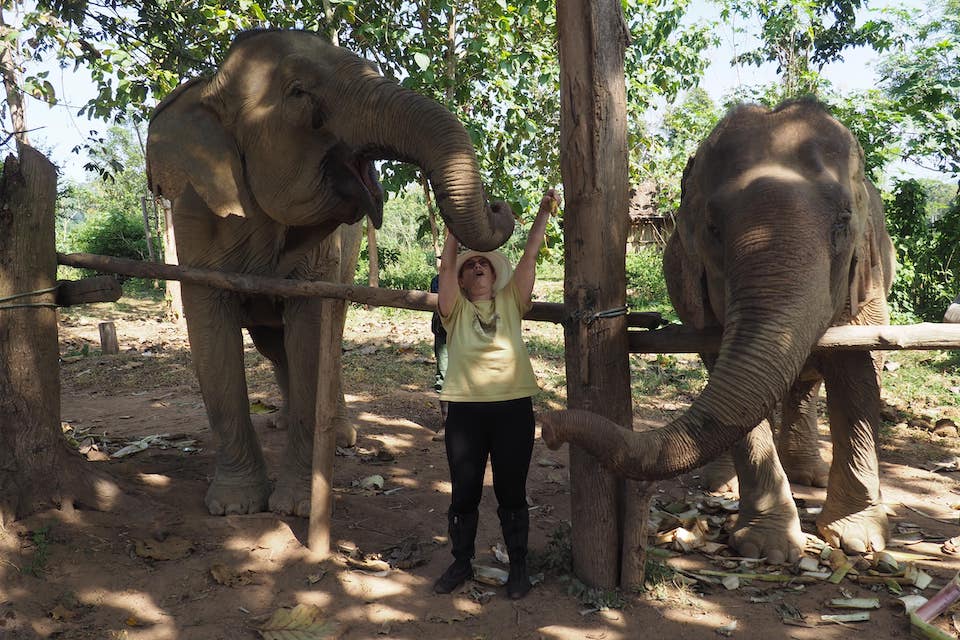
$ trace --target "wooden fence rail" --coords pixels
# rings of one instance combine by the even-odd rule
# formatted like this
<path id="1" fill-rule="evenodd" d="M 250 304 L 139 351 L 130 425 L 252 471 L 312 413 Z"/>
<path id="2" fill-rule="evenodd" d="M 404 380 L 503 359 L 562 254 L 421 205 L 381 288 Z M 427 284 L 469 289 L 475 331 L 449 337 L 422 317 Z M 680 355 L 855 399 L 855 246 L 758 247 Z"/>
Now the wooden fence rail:
<path id="1" fill-rule="evenodd" d="M 433 312 L 436 307 L 436 294 L 421 291 L 383 289 L 326 282 L 285 279 L 225 272 L 81 253 L 65 254 L 57 253 L 58 262 L 64 265 L 135 277 L 182 281 L 216 287 L 239 292 L 290 297 L 318 296 L 335 298 L 375 306 L 385 306 Z M 818 342 L 816 349 L 881 350 L 927 350 L 960 349 L 960 324 L 921 323 L 913 325 L 847 326 L 830 328 Z M 628 331 L 629 350 L 634 353 L 698 353 L 717 352 L 720 341 L 720 332 L 698 331 L 677 325 L 658 328 L 662 323 L 660 313 L 632 312 L 628 314 L 628 326 L 635 330 Z M 528 320 L 564 323 L 572 320 L 563 303 L 535 302 L 531 311 L 524 317 Z"/>

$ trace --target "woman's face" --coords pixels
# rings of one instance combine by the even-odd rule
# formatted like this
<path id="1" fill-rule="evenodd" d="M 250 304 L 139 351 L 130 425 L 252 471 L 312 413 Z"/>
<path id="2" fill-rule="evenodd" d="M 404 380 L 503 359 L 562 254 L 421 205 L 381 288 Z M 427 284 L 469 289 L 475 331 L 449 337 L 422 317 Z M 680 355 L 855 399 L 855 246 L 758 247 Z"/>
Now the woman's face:
<path id="1" fill-rule="evenodd" d="M 461 289 L 465 292 L 467 298 L 472 301 L 482 299 L 493 299 L 493 288 L 496 278 L 496 274 L 489 260 L 482 256 L 475 256 L 462 263 L 458 280 Z"/>

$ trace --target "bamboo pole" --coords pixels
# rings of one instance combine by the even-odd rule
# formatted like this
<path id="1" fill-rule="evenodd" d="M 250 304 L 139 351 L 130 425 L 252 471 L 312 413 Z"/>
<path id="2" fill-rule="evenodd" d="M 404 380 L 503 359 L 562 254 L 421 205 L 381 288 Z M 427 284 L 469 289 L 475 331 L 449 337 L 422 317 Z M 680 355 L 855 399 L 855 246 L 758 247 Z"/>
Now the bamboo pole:
<path id="1" fill-rule="evenodd" d="M 138 277 L 192 282 L 239 292 L 290 297 L 320 296 L 352 301 L 373 306 L 386 306 L 433 312 L 436 307 L 436 294 L 421 291 L 382 289 L 317 281 L 292 280 L 185 267 L 161 263 L 148 263 L 127 259 L 80 253 L 67 254 L 57 253 L 59 264 Z M 852 350 L 941 350 L 960 349 L 960 324 L 921 323 L 913 325 L 883 325 L 831 327 L 815 345 L 815 350 L 843 349 Z M 710 353 L 718 351 L 721 334 L 719 330 L 700 331 L 679 325 L 671 325 L 656 329 L 662 322 L 660 314 L 652 312 L 632 312 L 627 315 L 628 327 L 648 330 L 628 331 L 629 350 L 633 353 Z M 523 319 L 566 324 L 571 321 L 564 304 L 556 303 L 534 302 L 532 309 Z"/>
<path id="2" fill-rule="evenodd" d="M 59 264 L 137 277 L 184 281 L 240 292 L 288 297 L 303 297 L 316 296 L 334 298 L 374 306 L 385 306 L 433 312 L 436 308 L 436 294 L 421 291 L 384 289 L 316 281 L 296 280 L 225 272 L 160 263 L 148 263 L 127 259 L 83 253 L 57 253 Z M 562 303 L 534 302 L 532 310 L 523 317 L 527 320 L 560 323 L 568 322 L 568 315 Z M 628 314 L 628 325 L 632 327 L 652 328 L 662 324 L 660 313 L 651 312 L 636 312 Z"/>
<path id="3" fill-rule="evenodd" d="M 842 326 L 829 328 L 814 347 L 814 351 L 833 350 L 927 350 L 960 349 L 960 325 L 932 323 L 920 323 L 912 325 L 896 325 Z M 678 325 L 672 325 L 648 331 L 628 331 L 630 351 L 634 353 L 716 353 L 719 349 L 721 334 L 720 330 L 700 331 Z"/>

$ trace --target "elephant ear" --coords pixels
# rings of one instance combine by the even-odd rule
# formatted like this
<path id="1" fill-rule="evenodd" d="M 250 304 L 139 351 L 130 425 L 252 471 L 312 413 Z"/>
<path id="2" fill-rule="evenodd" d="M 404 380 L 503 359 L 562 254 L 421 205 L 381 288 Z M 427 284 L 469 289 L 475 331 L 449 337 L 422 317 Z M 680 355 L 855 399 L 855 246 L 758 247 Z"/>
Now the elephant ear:
<path id="1" fill-rule="evenodd" d="M 868 180 L 863 180 L 862 205 L 867 208 L 864 232 L 855 251 L 855 261 L 852 267 L 850 277 L 850 317 L 855 319 L 864 307 L 878 298 L 885 298 L 891 288 L 894 269 L 894 249 L 885 227 L 882 200 L 875 186 Z"/>
<path id="2" fill-rule="evenodd" d="M 677 216 L 677 223 L 673 233 L 669 237 L 664 251 L 663 266 L 668 293 L 681 321 L 698 329 L 702 329 L 707 325 L 708 315 L 712 320 L 712 315 L 707 312 L 709 302 L 705 280 L 706 276 L 703 262 L 693 246 L 693 237 L 691 227 L 695 220 L 698 199 L 691 184 L 691 174 L 696 156 L 691 156 L 686 164 L 681 181 L 681 204 Z"/>
<path id="3" fill-rule="evenodd" d="M 701 330 L 707 325 L 707 308 L 708 300 L 706 295 L 705 274 L 703 263 L 696 254 L 692 254 L 684 248 L 676 229 L 668 240 L 664 251 L 663 266 L 668 292 L 677 313 L 682 322 Z"/>
<path id="4" fill-rule="evenodd" d="M 221 217 L 232 215 L 243 217 L 251 200 L 243 179 L 243 170 L 237 142 L 223 125 L 217 113 L 202 101 L 202 91 L 208 80 L 198 79 L 181 86 L 158 106 L 151 120 L 146 152 L 148 182 L 152 192 L 173 201 L 182 195 L 188 186 L 192 187 L 212 212 Z"/>

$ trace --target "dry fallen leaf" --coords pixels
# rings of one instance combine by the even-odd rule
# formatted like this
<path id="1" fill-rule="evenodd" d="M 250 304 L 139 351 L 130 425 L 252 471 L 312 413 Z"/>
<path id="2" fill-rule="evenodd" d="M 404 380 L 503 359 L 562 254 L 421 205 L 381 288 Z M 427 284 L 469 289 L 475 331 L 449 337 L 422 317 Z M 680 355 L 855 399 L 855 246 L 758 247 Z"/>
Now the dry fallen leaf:
<path id="1" fill-rule="evenodd" d="M 67 608 L 62 605 L 57 604 L 50 613 L 50 617 L 54 620 L 61 621 L 70 621 L 76 619 L 79 615 L 77 612 Z"/>
<path id="2" fill-rule="evenodd" d="M 255 573 L 251 570 L 247 570 L 240 572 L 235 571 L 223 564 L 213 564 L 210 570 L 211 575 L 217 583 L 227 586 L 232 587 L 254 584 Z"/>
<path id="3" fill-rule="evenodd" d="M 136 554 L 141 557 L 156 560 L 175 560 L 184 558 L 190 554 L 194 547 L 192 542 L 176 536 L 169 536 L 164 541 L 148 540 L 134 540 Z"/>
<path id="4" fill-rule="evenodd" d="M 341 632 L 338 621 L 326 619 L 322 609 L 313 605 L 299 604 L 293 608 L 283 608 L 276 611 L 272 616 L 259 630 L 263 640 L 322 640 L 338 638 Z"/>

